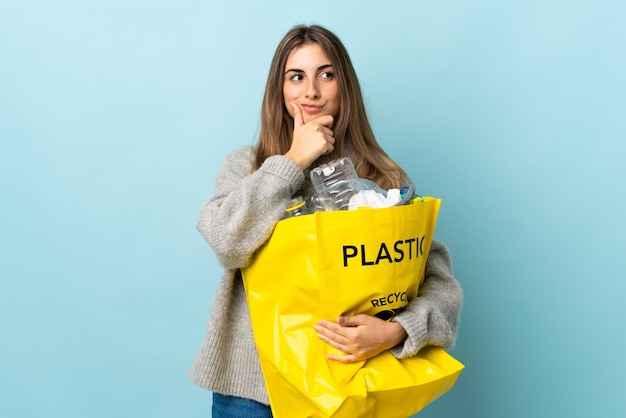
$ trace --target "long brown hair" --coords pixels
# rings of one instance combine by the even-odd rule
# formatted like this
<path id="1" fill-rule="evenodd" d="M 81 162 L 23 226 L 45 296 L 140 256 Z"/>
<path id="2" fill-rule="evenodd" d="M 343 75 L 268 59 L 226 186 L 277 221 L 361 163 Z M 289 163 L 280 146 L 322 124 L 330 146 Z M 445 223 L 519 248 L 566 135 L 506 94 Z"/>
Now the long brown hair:
<path id="1" fill-rule="evenodd" d="M 352 159 L 359 177 L 373 180 L 382 188 L 398 188 L 409 180 L 401 167 L 392 160 L 380 146 L 376 140 L 367 117 L 357 76 L 347 51 L 338 37 L 328 30 L 318 25 L 299 25 L 292 28 L 284 37 L 277 47 L 271 64 L 262 105 L 259 141 L 256 148 L 256 156 L 253 169 L 257 170 L 268 157 L 274 155 L 283 155 L 290 149 L 293 131 L 293 120 L 286 109 L 283 96 L 284 71 L 288 55 L 295 49 L 305 44 L 316 43 L 320 45 L 330 59 L 339 87 L 341 102 L 339 113 L 335 119 L 333 129 L 335 140 L 335 148 L 330 157 L 335 158 L 346 156 Z"/>

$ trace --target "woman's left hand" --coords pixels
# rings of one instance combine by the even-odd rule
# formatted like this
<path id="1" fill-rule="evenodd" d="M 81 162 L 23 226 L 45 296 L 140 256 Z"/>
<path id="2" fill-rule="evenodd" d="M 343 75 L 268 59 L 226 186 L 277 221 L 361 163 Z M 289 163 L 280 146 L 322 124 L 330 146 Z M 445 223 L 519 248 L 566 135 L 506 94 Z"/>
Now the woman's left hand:
<path id="1" fill-rule="evenodd" d="M 407 336 L 406 332 L 400 324 L 395 322 L 387 322 L 370 315 L 361 314 L 354 316 L 342 316 L 338 318 L 336 323 L 331 321 L 320 320 L 314 328 L 318 333 L 319 338 L 339 350 L 347 354 L 344 355 L 328 355 L 328 359 L 347 363 L 365 360 L 395 346 L 404 340 Z"/>

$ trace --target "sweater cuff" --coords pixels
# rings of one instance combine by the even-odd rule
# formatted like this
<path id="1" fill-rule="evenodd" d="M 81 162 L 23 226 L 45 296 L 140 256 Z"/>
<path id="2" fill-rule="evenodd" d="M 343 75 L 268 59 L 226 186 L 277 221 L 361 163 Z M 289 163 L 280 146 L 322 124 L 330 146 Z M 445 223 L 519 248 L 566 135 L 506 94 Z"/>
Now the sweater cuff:
<path id="1" fill-rule="evenodd" d="M 276 155 L 268 157 L 259 169 L 263 171 L 277 176 L 291 184 L 291 194 L 295 193 L 301 187 L 305 180 L 303 172 L 295 162 L 289 158 L 282 155 Z"/>
<path id="2" fill-rule="evenodd" d="M 406 358 L 414 355 L 424 346 L 427 339 L 427 327 L 425 322 L 420 320 L 418 316 L 409 312 L 405 311 L 398 314 L 393 320 L 403 326 L 407 334 L 407 337 L 404 342 L 391 349 L 391 353 L 398 359 Z"/>

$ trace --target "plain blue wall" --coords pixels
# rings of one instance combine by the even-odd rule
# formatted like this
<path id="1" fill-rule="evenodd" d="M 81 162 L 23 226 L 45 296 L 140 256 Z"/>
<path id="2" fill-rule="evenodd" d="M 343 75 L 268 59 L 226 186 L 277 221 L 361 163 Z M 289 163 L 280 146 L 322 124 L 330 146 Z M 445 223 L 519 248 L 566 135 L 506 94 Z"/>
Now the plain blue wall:
<path id="1" fill-rule="evenodd" d="M 626 283 L 623 267 L 626 163 L 626 30 L 626 8 L 621 1 L 362 1 L 270 2 L 162 1 L 27 0 L 0 5 L 0 322 L 0 417 L 209 417 L 210 394 L 192 385 L 185 375 L 202 338 L 220 267 L 194 226 L 201 203 L 211 193 L 218 164 L 229 150 L 255 141 L 261 97 L 271 56 L 280 37 L 295 23 L 320 23 L 335 31 L 347 45 L 360 77 L 372 124 L 381 143 L 408 171 L 423 194 L 441 196 L 443 205 L 436 234 L 452 250 L 455 272 L 466 294 L 458 343 L 452 353 L 468 366 L 453 389 L 419 415 L 425 417 L 519 418 L 564 416 L 571 417 L 625 417 L 626 339 L 624 330 Z"/>

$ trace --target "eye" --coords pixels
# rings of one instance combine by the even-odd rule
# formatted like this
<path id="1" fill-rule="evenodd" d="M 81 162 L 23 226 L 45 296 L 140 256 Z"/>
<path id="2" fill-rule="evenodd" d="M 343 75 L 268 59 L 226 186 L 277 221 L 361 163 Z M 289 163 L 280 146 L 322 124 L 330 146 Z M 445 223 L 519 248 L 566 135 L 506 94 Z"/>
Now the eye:
<path id="1" fill-rule="evenodd" d="M 330 71 L 325 71 L 320 74 L 320 78 L 325 79 L 329 79 L 329 80 L 334 78 L 334 73 Z"/>
<path id="2" fill-rule="evenodd" d="M 297 73 L 293 75 L 289 78 L 289 79 L 296 82 L 298 81 L 302 81 L 304 77 L 303 76 L 302 74 Z"/>

